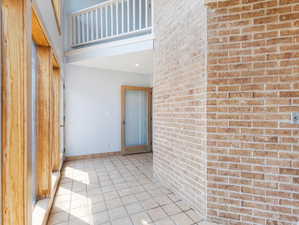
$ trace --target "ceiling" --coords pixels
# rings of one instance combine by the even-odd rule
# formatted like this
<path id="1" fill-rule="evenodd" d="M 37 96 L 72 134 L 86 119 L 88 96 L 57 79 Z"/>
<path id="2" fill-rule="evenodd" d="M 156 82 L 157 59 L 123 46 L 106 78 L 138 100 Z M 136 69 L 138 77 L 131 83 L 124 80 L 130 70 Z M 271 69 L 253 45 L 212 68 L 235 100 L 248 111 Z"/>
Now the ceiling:
<path id="1" fill-rule="evenodd" d="M 151 74 L 153 71 L 153 50 L 149 49 L 150 50 L 145 50 L 136 52 L 132 52 L 119 55 L 103 56 L 99 56 L 84 60 L 71 63 L 77 65 L 103 69 L 119 71 L 130 72 L 144 74 Z"/>

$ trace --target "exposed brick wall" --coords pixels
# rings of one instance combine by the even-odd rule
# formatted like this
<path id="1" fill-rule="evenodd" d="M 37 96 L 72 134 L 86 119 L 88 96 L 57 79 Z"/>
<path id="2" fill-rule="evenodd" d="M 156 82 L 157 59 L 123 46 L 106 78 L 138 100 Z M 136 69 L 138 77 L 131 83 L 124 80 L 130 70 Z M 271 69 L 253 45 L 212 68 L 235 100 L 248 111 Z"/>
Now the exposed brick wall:
<path id="1" fill-rule="evenodd" d="M 294 224 L 299 218 L 299 126 L 291 124 L 291 112 L 299 112 L 299 0 L 231 0 L 212 4 L 208 17 L 208 36 L 209 40 L 208 73 L 208 211 L 209 217 L 230 224 Z"/>
<path id="2" fill-rule="evenodd" d="M 208 26 L 206 31 L 205 22 L 206 17 L 204 7 L 199 0 L 163 0 L 155 2 L 155 34 L 157 39 L 155 43 L 154 72 L 154 163 L 155 173 L 165 184 L 169 185 L 193 204 L 204 215 L 207 206 L 209 219 L 229 224 L 295 224 L 299 219 L 299 126 L 291 123 L 291 112 L 299 112 L 299 0 L 230 0 L 209 5 Z M 208 46 L 206 46 L 205 36 L 208 29 Z M 209 52 L 206 65 L 205 51 Z M 208 203 L 204 200 L 208 192 Z M 207 172 L 205 168 L 207 159 L 208 165 Z M 204 71 L 208 67 L 208 74 Z"/>
<path id="3" fill-rule="evenodd" d="M 155 43 L 154 60 L 153 123 L 153 132 L 154 166 L 156 176 L 165 184 L 175 189 L 182 197 L 186 199 L 198 210 L 204 215 L 206 214 L 206 108 L 206 41 L 206 19 L 205 8 L 199 0 L 160 0 L 154 1 L 155 13 L 154 17 L 155 19 L 154 26 L 156 39 Z"/>

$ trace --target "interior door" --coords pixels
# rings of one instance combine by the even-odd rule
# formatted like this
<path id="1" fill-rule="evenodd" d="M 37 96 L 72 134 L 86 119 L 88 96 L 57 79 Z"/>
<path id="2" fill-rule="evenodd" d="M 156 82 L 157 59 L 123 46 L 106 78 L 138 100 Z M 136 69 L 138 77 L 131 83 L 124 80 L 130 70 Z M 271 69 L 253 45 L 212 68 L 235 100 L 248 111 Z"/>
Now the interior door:
<path id="1" fill-rule="evenodd" d="M 122 114 L 121 135 L 122 155 L 148 152 L 152 152 L 152 88 L 147 87 L 121 86 L 121 110 Z"/>

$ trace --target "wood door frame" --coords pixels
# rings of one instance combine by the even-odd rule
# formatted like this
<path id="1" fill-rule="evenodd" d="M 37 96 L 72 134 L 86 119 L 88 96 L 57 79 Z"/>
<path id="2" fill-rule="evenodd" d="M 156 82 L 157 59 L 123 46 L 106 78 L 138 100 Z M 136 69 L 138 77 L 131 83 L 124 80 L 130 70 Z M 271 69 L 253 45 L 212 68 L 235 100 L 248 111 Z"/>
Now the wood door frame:
<path id="1" fill-rule="evenodd" d="M 0 132 L 0 141 L 1 145 L 0 152 L 0 168 L 2 168 L 2 156 L 3 152 L 2 147 L 2 103 L 2 78 L 3 80 L 2 73 L 2 55 L 3 47 L 2 34 L 3 36 L 2 28 L 3 24 L 2 23 L 3 18 L 2 15 L 2 0 L 0 0 L 0 88 L 0 111 L 0 127 L 1 125 Z M 3 183 L 2 178 L 2 169 L 0 169 L 0 225 L 2 225 L 2 217 L 3 219 L 2 212 L 3 211 L 2 204 L 3 199 L 2 192 L 2 187 Z"/>
<path id="2" fill-rule="evenodd" d="M 38 61 L 37 78 L 37 141 L 37 200 L 41 200 L 49 197 L 51 192 L 52 176 L 52 144 L 51 142 L 53 137 L 51 132 L 53 127 L 52 124 L 53 122 L 51 117 L 52 113 L 51 112 L 52 108 L 51 103 L 52 98 L 51 97 L 52 92 L 51 90 L 52 84 L 53 66 L 52 49 L 49 47 L 37 46 L 37 57 Z"/>
<path id="3" fill-rule="evenodd" d="M 32 224 L 31 217 L 32 217 L 31 182 L 31 113 L 31 32 L 31 1 L 27 0 L 0 0 L 1 20 L 1 62 L 2 66 L 1 71 L 1 79 L 2 85 L 1 102 L 2 106 L 1 111 L 1 127 L 2 131 L 1 150 L 2 159 L 1 164 L 1 174 L 2 182 L 1 193 L 2 197 L 1 202 L 1 210 L 2 212 L 1 219 L 2 224 L 18 224 L 27 225 Z"/>
<path id="4" fill-rule="evenodd" d="M 152 88 L 150 87 L 127 86 L 121 86 L 121 153 L 124 155 L 130 154 L 141 153 L 151 152 L 152 150 Z M 148 144 L 146 145 L 134 146 L 127 147 L 125 142 L 125 127 L 126 109 L 125 111 L 126 103 L 126 94 L 125 96 L 127 90 L 145 91 L 148 95 Z"/>
<path id="5" fill-rule="evenodd" d="M 2 29 L 2 0 L 0 0 L 0 87 L 2 87 L 2 53 L 3 49 L 2 34 L 3 36 Z M 0 152 L 0 168 L 2 168 L 2 153 L 3 155 L 2 146 L 2 88 L 0 88 L 0 97 L 1 95 L 0 102 L 0 119 L 1 117 L 0 124 L 1 127 L 0 132 L 0 141 L 1 145 Z M 3 212 L 2 203 L 3 199 L 2 194 L 2 169 L 0 169 L 0 225 L 2 225 L 2 210 Z"/>
<path id="6" fill-rule="evenodd" d="M 59 124 L 54 121 L 58 118 L 54 114 L 54 109 L 59 108 L 59 101 L 54 102 L 54 95 L 61 93 L 56 93 L 56 81 L 61 79 L 61 65 L 55 53 L 49 38 L 47 30 L 46 30 L 36 5 L 32 5 L 32 38 L 37 47 L 38 68 L 37 75 L 37 154 L 37 169 L 37 181 L 37 200 L 41 200 L 50 196 L 52 191 L 52 172 L 56 172 L 60 170 L 62 163 L 62 157 L 60 157 L 60 148 L 56 148 L 59 143 L 59 138 L 57 138 L 57 133 L 59 136 Z M 48 111 L 47 113 L 41 111 L 48 107 Z M 40 100 L 41 95 L 45 97 L 41 102 Z M 40 52 L 49 51 L 46 55 Z M 40 89 L 40 85 L 48 87 Z M 44 104 L 48 105 L 46 108 Z M 41 134 L 44 132 L 48 134 Z"/>
<path id="7" fill-rule="evenodd" d="M 62 159 L 61 160 L 60 143 L 60 93 L 60 88 L 61 72 L 60 68 L 55 68 L 54 66 L 53 70 L 52 79 L 52 88 L 53 100 L 52 105 L 54 108 L 52 119 L 54 124 L 53 127 L 53 148 L 52 171 L 55 172 L 59 171 Z"/>

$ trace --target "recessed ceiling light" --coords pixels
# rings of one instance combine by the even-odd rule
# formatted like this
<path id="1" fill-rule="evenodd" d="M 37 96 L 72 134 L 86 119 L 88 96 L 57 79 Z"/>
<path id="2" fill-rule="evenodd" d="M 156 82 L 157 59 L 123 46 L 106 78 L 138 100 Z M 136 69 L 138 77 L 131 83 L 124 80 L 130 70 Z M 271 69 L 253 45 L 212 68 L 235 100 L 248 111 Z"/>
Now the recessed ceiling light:
<path id="1" fill-rule="evenodd" d="M 139 64 L 135 64 L 136 68 L 137 67 L 141 66 Z"/>

